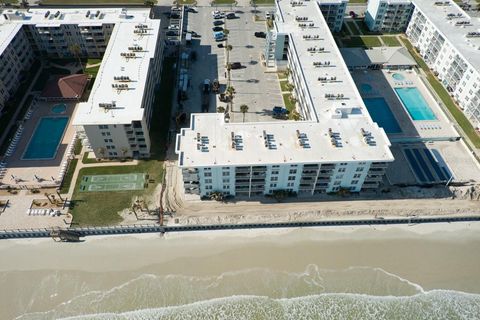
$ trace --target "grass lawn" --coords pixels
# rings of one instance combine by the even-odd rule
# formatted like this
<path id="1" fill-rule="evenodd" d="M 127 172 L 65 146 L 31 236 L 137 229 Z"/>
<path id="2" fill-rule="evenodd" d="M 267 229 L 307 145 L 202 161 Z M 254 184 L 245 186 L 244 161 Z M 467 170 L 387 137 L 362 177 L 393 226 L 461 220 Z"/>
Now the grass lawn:
<path id="1" fill-rule="evenodd" d="M 382 45 L 378 37 L 374 36 L 354 36 L 356 37 L 352 37 L 349 39 L 342 39 L 342 41 L 345 47 L 364 47 L 362 48 L 378 47 L 382 46 Z"/>
<path id="2" fill-rule="evenodd" d="M 171 102 L 173 97 L 175 74 L 173 67 L 175 60 L 174 58 L 165 58 L 160 89 L 155 93 L 154 106 L 150 131 L 150 135 L 152 138 L 151 152 L 152 156 L 149 160 L 140 160 L 138 165 L 122 166 L 96 167 L 84 168 L 80 170 L 73 196 L 71 212 L 72 212 L 74 226 L 90 226 L 111 225 L 120 222 L 122 218 L 116 213 L 124 209 L 130 207 L 133 196 L 142 196 L 149 197 L 163 177 L 163 161 L 167 144 L 171 110 Z M 145 190 L 117 192 L 79 192 L 79 187 L 82 175 L 115 174 L 124 174 L 127 173 L 148 173 L 151 179 L 155 179 L 155 183 L 150 183 Z"/>
<path id="3" fill-rule="evenodd" d="M 0 0 L 0 3 L 3 4 L 14 4 L 18 3 L 18 0 Z"/>
<path id="4" fill-rule="evenodd" d="M 217 5 L 220 4 L 234 4 L 235 2 L 235 0 L 214 0 L 213 2 L 214 6 L 216 3 Z"/>
<path id="5" fill-rule="evenodd" d="M 101 63 L 102 59 L 100 58 L 88 58 L 88 60 L 86 62 L 87 65 L 92 65 L 96 64 Z"/>
<path id="6" fill-rule="evenodd" d="M 196 4 L 196 0 L 177 0 L 177 4 L 182 5 L 189 5 Z"/>
<path id="7" fill-rule="evenodd" d="M 352 33 L 350 34 L 353 35 L 361 35 L 360 31 L 356 25 L 353 21 L 349 21 L 345 22 L 348 26 Z M 348 29 L 346 27 L 346 29 L 348 33 Z"/>
<path id="8" fill-rule="evenodd" d="M 273 5 L 275 4 L 275 0 L 254 0 L 252 1 L 256 4 L 254 5 Z"/>
<path id="9" fill-rule="evenodd" d="M 363 3 L 367 3 L 367 0 L 350 0 L 349 3 L 357 3 L 361 4 Z"/>
<path id="10" fill-rule="evenodd" d="M 443 85 L 437 80 L 421 57 L 417 54 L 412 45 L 408 40 L 403 38 L 402 41 L 416 61 L 417 63 L 423 70 L 426 73 L 428 81 L 449 111 L 455 120 L 463 130 L 473 144 L 476 148 L 480 148 L 480 136 L 475 130 L 469 121 L 460 109 L 456 105 Z"/>
<path id="11" fill-rule="evenodd" d="M 78 137 L 75 143 L 74 149 L 74 153 L 75 155 L 79 155 L 82 149 L 82 143 L 81 139 L 78 139 Z"/>
<path id="12" fill-rule="evenodd" d="M 284 91 L 290 91 L 288 87 L 289 87 L 289 82 L 287 81 L 280 81 L 280 85 L 282 93 Z"/>
<path id="13" fill-rule="evenodd" d="M 401 45 L 397 38 L 393 36 L 385 36 L 381 37 L 386 46 L 391 47 L 401 46 Z"/>
<path id="14" fill-rule="evenodd" d="M 295 110 L 295 103 L 290 99 L 291 95 L 290 93 L 286 94 L 282 94 L 285 107 L 289 112 L 293 112 L 291 111 Z"/>
<path id="15" fill-rule="evenodd" d="M 72 159 L 70 162 L 67 172 L 65 176 L 62 184 L 60 189 L 60 193 L 65 194 L 63 193 L 68 193 L 72 180 L 78 161 L 78 159 Z"/>
<path id="16" fill-rule="evenodd" d="M 41 3 L 45 5 L 62 4 L 76 5 L 77 4 L 144 4 L 144 0 L 42 0 Z"/>
<path id="17" fill-rule="evenodd" d="M 93 78 L 95 78 L 97 74 L 100 67 L 100 65 L 97 65 L 97 66 L 85 68 L 85 72 L 84 73 L 89 75 Z"/>

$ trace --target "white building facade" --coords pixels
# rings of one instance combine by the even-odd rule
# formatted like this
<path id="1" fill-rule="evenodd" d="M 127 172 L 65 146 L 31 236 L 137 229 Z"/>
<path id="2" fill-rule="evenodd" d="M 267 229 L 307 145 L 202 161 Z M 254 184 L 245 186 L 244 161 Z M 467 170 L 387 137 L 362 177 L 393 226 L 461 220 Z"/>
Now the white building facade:
<path id="1" fill-rule="evenodd" d="M 412 43 L 418 50 L 429 67 L 433 70 L 449 93 L 459 105 L 474 127 L 480 127 L 480 19 L 469 16 L 452 1 L 442 2 L 436 2 L 421 0 L 414 1 L 415 9 L 406 33 Z"/>
<path id="2" fill-rule="evenodd" d="M 348 2 L 348 0 L 317 0 L 317 2 L 324 17 L 324 18 L 332 32 L 340 32 L 341 30 Z"/>
<path id="3" fill-rule="evenodd" d="M 149 131 L 154 92 L 160 81 L 163 49 L 163 43 L 160 39 L 160 20 L 150 19 L 150 9 L 123 9 L 119 8 L 83 9 L 49 9 L 5 10 L 0 18 L 0 62 L 7 67 L 0 70 L 0 107 L 15 90 L 18 85 L 19 70 L 29 68 L 34 57 L 59 58 L 90 57 L 95 58 L 104 57 L 92 87 L 88 101 L 78 104 L 73 124 L 98 158 L 150 157 L 150 142 Z"/>
<path id="4" fill-rule="evenodd" d="M 378 188 L 383 178 L 388 163 L 394 160 L 389 148 L 390 143 L 385 133 L 370 117 L 338 49 L 317 2 L 293 2 L 282 0 L 277 2 L 273 32 L 268 41 L 273 46 L 267 50 L 273 54 L 271 62 L 279 70 L 290 69 L 289 81 L 293 84 L 297 110 L 302 117 L 301 121 L 238 123 L 226 123 L 222 114 L 192 114 L 190 128 L 182 129 L 177 136 L 176 147 L 186 193 L 207 196 L 213 192 L 220 192 L 231 195 L 248 197 L 272 193 L 276 190 L 285 190 L 307 195 L 345 190 L 352 192 Z"/>
<path id="5" fill-rule="evenodd" d="M 406 29 L 413 11 L 413 6 L 410 0 L 368 0 L 367 10 L 365 14 L 365 22 L 369 30 L 379 32 L 402 32 Z"/>

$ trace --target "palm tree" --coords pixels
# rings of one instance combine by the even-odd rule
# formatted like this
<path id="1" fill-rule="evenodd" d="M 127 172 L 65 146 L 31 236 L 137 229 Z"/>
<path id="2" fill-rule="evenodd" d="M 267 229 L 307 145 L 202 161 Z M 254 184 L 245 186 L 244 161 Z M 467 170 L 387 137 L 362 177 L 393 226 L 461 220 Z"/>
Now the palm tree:
<path id="1" fill-rule="evenodd" d="M 240 111 L 242 112 L 243 116 L 243 122 L 245 122 L 245 113 L 248 112 L 249 107 L 247 105 L 243 104 L 240 107 Z"/>
<path id="2" fill-rule="evenodd" d="M 231 86 L 230 86 L 228 87 L 227 87 L 226 91 L 230 98 L 233 99 L 233 95 L 235 94 L 235 88 Z"/>
<path id="3" fill-rule="evenodd" d="M 146 6 L 153 7 L 155 5 L 155 1 L 151 0 L 145 0 L 144 3 Z"/>
<path id="4" fill-rule="evenodd" d="M 69 48 L 69 49 L 72 53 L 77 59 L 80 66 L 82 70 L 82 73 L 85 73 L 85 71 L 83 67 L 83 65 L 80 59 L 81 47 L 77 44 L 72 44 Z"/>
<path id="5" fill-rule="evenodd" d="M 217 113 L 225 113 L 226 109 L 222 106 L 218 106 L 220 107 L 217 107 Z"/>
<path id="6" fill-rule="evenodd" d="M 295 110 L 294 110 L 290 112 L 289 117 L 290 120 L 298 121 L 302 119 L 301 115 Z"/>

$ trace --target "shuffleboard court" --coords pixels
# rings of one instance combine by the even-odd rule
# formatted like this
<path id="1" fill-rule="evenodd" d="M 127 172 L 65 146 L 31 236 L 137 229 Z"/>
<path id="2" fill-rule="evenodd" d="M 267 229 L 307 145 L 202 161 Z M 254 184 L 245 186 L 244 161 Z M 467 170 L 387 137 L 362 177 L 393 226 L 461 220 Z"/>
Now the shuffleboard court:
<path id="1" fill-rule="evenodd" d="M 87 175 L 82 177 L 82 181 L 80 185 L 80 191 L 85 192 L 117 191 L 137 190 L 141 190 L 145 188 L 146 179 L 146 175 L 142 173 L 133 173 L 129 174 L 124 174 L 102 175 Z"/>

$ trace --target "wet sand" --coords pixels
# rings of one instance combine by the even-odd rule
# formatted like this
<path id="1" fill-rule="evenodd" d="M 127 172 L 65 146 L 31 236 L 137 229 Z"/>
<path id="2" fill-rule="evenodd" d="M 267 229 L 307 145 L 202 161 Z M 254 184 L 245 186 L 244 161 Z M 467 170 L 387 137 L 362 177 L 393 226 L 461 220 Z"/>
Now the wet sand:
<path id="1" fill-rule="evenodd" d="M 229 295 L 250 294 L 281 298 L 329 292 L 346 292 L 385 296 L 406 296 L 435 289 L 445 289 L 479 294 L 480 290 L 480 223 L 454 223 L 410 226 L 374 227 L 340 227 L 243 231 L 197 232 L 180 234 L 127 236 L 89 237 L 82 243 L 56 243 L 48 239 L 16 240 L 0 241 L 0 286 L 0 319 L 7 319 L 26 313 L 56 310 L 55 315 L 76 315 L 74 308 L 80 296 L 94 292 L 121 291 L 130 281 L 152 277 L 161 282 L 158 286 L 186 287 L 184 295 L 189 295 L 207 282 L 206 289 L 188 298 L 182 297 L 182 293 L 163 298 L 162 302 L 148 300 L 116 308 L 113 302 L 102 302 L 94 312 L 110 311 L 115 312 L 134 310 L 139 308 L 176 305 Z M 282 281 L 292 284 L 292 289 L 281 293 Z M 37 319 L 49 318 L 52 314 L 44 314 Z M 307 279 L 297 283 L 298 278 L 306 275 Z M 66 308 L 63 304 L 74 299 Z M 159 288 L 149 288 L 155 292 Z"/>

